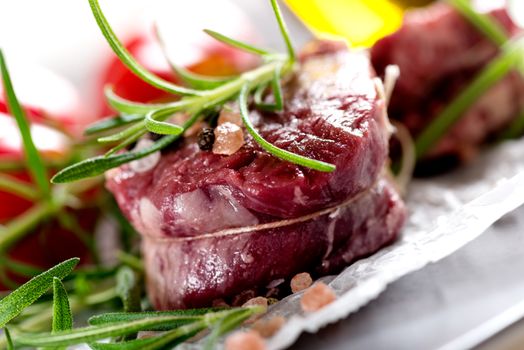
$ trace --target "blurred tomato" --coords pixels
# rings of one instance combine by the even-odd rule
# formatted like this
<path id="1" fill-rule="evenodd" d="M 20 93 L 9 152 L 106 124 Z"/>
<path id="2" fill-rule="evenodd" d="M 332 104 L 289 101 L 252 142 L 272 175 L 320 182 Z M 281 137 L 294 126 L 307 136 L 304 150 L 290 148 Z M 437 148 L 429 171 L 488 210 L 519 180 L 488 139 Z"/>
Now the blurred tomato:
<path id="1" fill-rule="evenodd" d="M 247 16 L 231 3 L 224 1 L 195 0 L 191 2 L 163 2 L 159 7 L 152 10 L 154 19 L 149 20 L 144 24 L 138 24 L 133 27 L 133 33 L 126 33 L 124 43 L 129 52 L 147 69 L 162 78 L 172 82 L 181 83 L 170 67 L 168 60 L 196 73 L 218 76 L 231 75 L 245 70 L 255 65 L 257 61 L 256 57 L 223 44 L 211 38 L 202 32 L 203 26 L 217 31 L 228 36 L 247 42 L 253 42 L 255 35 Z M 116 56 L 112 55 L 102 69 L 100 84 L 100 116 L 106 116 L 112 113 L 103 96 L 103 87 L 107 85 L 113 86 L 117 94 L 127 99 L 139 102 L 148 102 L 168 98 L 170 95 L 147 84 L 127 69 Z M 160 44 L 159 37 L 163 44 Z"/>
<path id="2" fill-rule="evenodd" d="M 74 233 L 62 227 L 55 218 L 51 218 L 42 222 L 26 236 L 8 250 L 7 255 L 17 261 L 26 263 L 43 268 L 48 268 L 63 260 L 75 256 L 81 257 L 84 262 L 89 261 L 88 251 L 82 241 L 76 237 Z M 31 133 L 36 146 L 45 161 L 58 161 L 67 157 L 69 152 L 69 138 L 64 134 L 48 126 L 34 122 L 31 126 Z M 16 122 L 12 116 L 0 112 L 0 164 L 13 163 L 13 162 L 23 164 L 24 154 L 22 141 Z M 34 205 L 31 201 L 10 192 L 0 190 L 0 225 L 6 225 L 12 220 L 20 216 Z M 94 228 L 98 211 L 90 207 L 69 212 L 75 216 L 84 230 L 91 232 Z M 2 174 L 14 177 L 19 180 L 31 184 L 32 180 L 27 170 L 21 169 L 9 171 L 3 170 Z M 21 282 L 25 279 L 9 274 L 16 281 Z M 7 289 L 0 282 L 0 290 Z"/>

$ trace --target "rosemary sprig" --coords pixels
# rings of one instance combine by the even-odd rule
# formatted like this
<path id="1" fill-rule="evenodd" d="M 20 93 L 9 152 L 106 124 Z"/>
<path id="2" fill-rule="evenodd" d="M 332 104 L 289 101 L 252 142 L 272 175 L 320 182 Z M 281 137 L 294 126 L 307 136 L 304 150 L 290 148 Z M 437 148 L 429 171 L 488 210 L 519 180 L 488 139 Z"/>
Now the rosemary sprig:
<path id="1" fill-rule="evenodd" d="M 119 312 L 107 313 L 93 316 L 88 321 L 90 325 L 97 326 L 122 322 L 133 322 L 139 320 L 144 320 L 149 318 L 168 317 L 179 317 L 179 325 L 183 325 L 190 321 L 203 316 L 209 313 L 224 311 L 224 308 L 201 308 L 199 309 L 187 309 L 168 311 L 155 311 L 133 312 Z M 149 328 L 150 331 L 166 331 L 172 327 L 168 325 L 159 324 Z"/>
<path id="2" fill-rule="evenodd" d="M 218 41 L 235 48 L 257 55 L 268 56 L 272 54 L 271 52 L 264 49 L 259 48 L 247 43 L 242 42 L 235 39 L 230 38 L 224 35 L 209 29 L 204 29 L 204 32 Z"/>
<path id="3" fill-rule="evenodd" d="M 21 215 L 12 220 L 6 225 L 0 228 L 0 253 L 5 251 L 24 236 L 32 229 L 42 222 L 45 219 L 58 212 L 59 209 L 57 205 L 51 202 L 46 201 L 35 204 L 35 205 Z"/>
<path id="4" fill-rule="evenodd" d="M 469 0 L 446 0 L 450 4 L 465 17 L 479 30 L 489 39 L 498 46 L 500 46 L 506 43 L 508 39 L 505 29 L 497 22 L 491 19 L 488 15 L 477 12 L 472 6 Z"/>
<path id="5" fill-rule="evenodd" d="M 70 305 L 67 293 L 64 286 L 59 278 L 55 277 L 53 280 L 53 309 L 52 332 L 55 333 L 61 331 L 70 330 L 73 326 L 73 322 Z"/>
<path id="6" fill-rule="evenodd" d="M 79 259 L 78 258 L 74 258 L 65 261 L 58 265 L 35 277 L 11 293 L 0 301 L 0 327 L 4 327 L 8 322 L 14 318 L 46 292 L 53 284 L 53 281 L 55 277 L 62 279 L 70 273 L 78 263 Z"/>
<path id="7" fill-rule="evenodd" d="M 171 67 L 180 79 L 187 85 L 193 88 L 201 90 L 206 90 L 216 88 L 226 83 L 231 81 L 237 77 L 215 77 L 198 74 L 191 72 L 184 68 L 174 64 L 170 62 Z"/>
<path id="8" fill-rule="evenodd" d="M 505 45 L 501 54 L 487 66 L 480 73 L 467 88 L 460 93 L 426 128 L 417 138 L 415 143 L 417 159 L 422 158 L 426 153 L 444 134 L 454 123 L 458 121 L 464 112 L 480 97 L 497 82 L 505 76 L 521 62 L 524 54 L 524 39 L 514 40 Z"/>
<path id="9" fill-rule="evenodd" d="M 7 350 L 14 350 L 14 346 L 9 329 L 6 327 L 5 326 L 4 331 L 7 342 Z"/>
<path id="10" fill-rule="evenodd" d="M 99 142 L 119 143 L 103 156 L 91 158 L 65 168 L 53 177 L 52 183 L 68 182 L 99 175 L 108 170 L 137 159 L 145 157 L 162 149 L 183 136 L 184 132 L 200 119 L 205 111 L 216 108 L 238 97 L 244 87 L 246 104 L 248 98 L 247 94 L 259 90 L 257 101 L 261 109 L 276 111 L 283 108 L 283 99 L 280 83 L 281 78 L 291 72 L 295 65 L 295 54 L 277 2 L 270 0 L 281 32 L 287 47 L 287 55 L 276 54 L 230 38 L 210 30 L 205 30 L 209 35 L 231 46 L 262 56 L 264 63 L 257 68 L 234 77 L 220 78 L 212 78 L 196 75 L 174 65 L 175 72 L 191 85 L 195 86 L 197 90 L 182 88 L 164 81 L 160 82 L 136 62 L 118 40 L 102 12 L 97 0 L 89 0 L 94 16 L 103 34 L 120 59 L 144 81 L 174 94 L 183 96 L 179 100 L 167 103 L 147 104 L 130 101 L 116 95 L 110 86 L 104 91 L 111 106 L 123 115 L 132 115 L 124 120 L 120 116 L 89 128 L 88 134 L 94 134 L 128 125 L 127 129 L 99 138 Z M 283 150 L 264 140 L 245 117 L 246 127 L 263 149 L 281 159 L 320 171 L 330 172 L 335 170 L 335 166 Z M 118 154 L 114 154 L 141 138 L 147 131 L 165 136 L 146 149 Z M 173 114 L 182 112 L 192 117 L 182 125 L 171 124 L 168 120 Z M 275 99 L 275 104 L 262 103 L 260 98 L 264 88 L 270 85 Z"/>
<path id="11" fill-rule="evenodd" d="M 524 111 L 522 112 L 521 112 L 519 116 L 514 120 L 512 122 L 501 135 L 500 134 L 499 140 L 507 140 L 516 138 L 520 136 L 524 133 Z"/>
<path id="12" fill-rule="evenodd" d="M 123 114 L 115 117 L 109 118 L 104 119 L 94 123 L 87 127 L 84 132 L 85 135 L 92 135 L 96 134 L 113 129 L 125 126 L 131 123 L 133 123 L 142 119 L 142 116 L 138 115 L 129 115 Z"/>
<path id="13" fill-rule="evenodd" d="M 270 0 L 276 18 L 279 26 L 280 31 L 286 44 L 288 56 L 289 56 L 290 60 L 294 62 L 296 60 L 296 56 L 289 34 L 288 30 L 278 5 L 277 0 Z"/>
<path id="14" fill-rule="evenodd" d="M 46 198 L 50 198 L 50 186 L 48 180 L 47 173 L 43 162 L 32 139 L 29 123 L 15 93 L 5 59 L 2 50 L 0 50 L 0 69 L 4 88 L 10 113 L 14 116 L 18 125 L 21 135 L 27 159 L 27 165 L 33 178 L 39 189 L 42 195 Z"/>
<path id="15" fill-rule="evenodd" d="M 510 40 L 500 24 L 487 15 L 478 13 L 467 0 L 446 0 L 453 6 L 468 20 L 490 40 L 501 48 L 501 54 L 478 74 L 470 85 L 460 94 L 438 115 L 434 119 L 418 137 L 415 142 L 417 159 L 421 159 L 452 125 L 457 122 L 465 111 L 490 88 L 513 69 L 517 69 L 524 76 L 524 39 Z M 510 125 L 507 131 L 502 134 L 500 138 L 508 138 L 517 136 L 524 127 L 524 117 L 518 117 Z"/>
<path id="16" fill-rule="evenodd" d="M 107 21 L 104 16 L 101 10 L 97 0 L 89 0 L 89 1 L 93 14 L 98 25 L 113 50 L 120 59 L 132 72 L 145 81 L 155 87 L 170 93 L 181 95 L 198 95 L 202 93 L 197 90 L 194 90 L 181 87 L 162 79 L 148 71 L 135 60 L 120 42 L 110 26 L 106 25 Z"/>
<path id="17" fill-rule="evenodd" d="M 249 85 L 244 85 L 240 93 L 238 100 L 241 115 L 244 125 L 253 138 L 266 150 L 278 158 L 316 170 L 320 171 L 329 172 L 335 170 L 335 166 L 331 164 L 319 161 L 293 153 L 277 147 L 264 139 L 262 137 L 255 128 L 249 118 L 249 113 L 247 107 L 247 96 L 249 89 Z"/>
<path id="18" fill-rule="evenodd" d="M 142 281 L 131 268 L 124 266 L 118 270 L 116 277 L 116 291 L 122 301 L 124 312 L 134 312 L 141 311 L 140 300 L 142 289 Z"/>
<path id="19" fill-rule="evenodd" d="M 147 317 L 140 318 L 135 320 L 123 320 L 92 326 L 54 333 L 20 334 L 16 340 L 18 344 L 32 346 L 66 346 L 87 343 L 102 349 L 103 345 L 91 343 L 104 339 L 123 336 L 141 331 L 147 331 L 162 328 L 172 335 L 166 338 L 165 334 L 152 338 L 151 342 L 127 341 L 129 349 L 135 349 L 136 344 L 153 349 L 157 349 L 161 346 L 172 345 L 185 340 L 208 327 L 212 327 L 222 322 L 227 325 L 233 323 L 223 321 L 231 315 L 240 313 L 240 311 L 248 317 L 264 312 L 265 308 L 257 307 L 248 307 L 240 309 L 236 308 L 226 310 L 206 313 L 202 315 L 153 315 L 147 312 Z M 233 327 L 222 326 L 222 330 L 227 331 Z M 241 321 L 237 319 L 236 327 Z"/>
<path id="20" fill-rule="evenodd" d="M 31 184 L 21 181 L 14 177 L 0 173 L 0 190 L 11 193 L 31 201 L 38 199 L 38 197 L 36 194 L 36 190 Z"/>

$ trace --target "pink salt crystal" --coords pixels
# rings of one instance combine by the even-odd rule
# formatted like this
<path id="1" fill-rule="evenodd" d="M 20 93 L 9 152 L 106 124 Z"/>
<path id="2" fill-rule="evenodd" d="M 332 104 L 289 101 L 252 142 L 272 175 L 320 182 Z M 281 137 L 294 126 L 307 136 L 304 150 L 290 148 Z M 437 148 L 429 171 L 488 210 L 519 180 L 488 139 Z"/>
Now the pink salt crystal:
<path id="1" fill-rule="evenodd" d="M 301 305 L 303 310 L 307 312 L 311 312 L 316 311 L 333 302 L 336 298 L 336 296 L 332 289 L 323 282 L 317 282 L 312 286 L 305 291 L 301 299 Z"/>
<path id="2" fill-rule="evenodd" d="M 225 344 L 225 350 L 266 350 L 265 340 L 255 331 L 252 330 L 244 332 L 237 332 L 227 337 Z"/>
<path id="3" fill-rule="evenodd" d="M 254 323 L 253 328 L 256 331 L 263 337 L 267 338 L 272 336 L 285 324 L 286 320 L 283 316 L 276 316 L 266 320 L 260 320 Z"/>
<path id="4" fill-rule="evenodd" d="M 313 281 L 309 273 L 303 272 L 305 273 L 300 273 L 296 275 L 291 279 L 290 286 L 293 293 L 296 293 L 310 287 L 311 286 Z"/>
<path id="5" fill-rule="evenodd" d="M 241 127 L 242 121 L 240 113 L 229 108 L 223 108 L 220 113 L 217 122 L 218 126 L 219 125 L 229 122 Z"/>
<path id="6" fill-rule="evenodd" d="M 259 297 L 261 296 L 250 299 L 242 305 L 242 307 L 257 306 L 261 306 L 267 308 L 268 306 L 268 300 L 264 297 Z"/>
<path id="7" fill-rule="evenodd" d="M 244 138 L 242 129 L 237 125 L 230 122 L 226 122 L 217 126 L 214 131 L 215 139 L 213 146 L 213 153 L 217 154 L 228 155 L 232 155 L 241 148 L 244 143 Z"/>

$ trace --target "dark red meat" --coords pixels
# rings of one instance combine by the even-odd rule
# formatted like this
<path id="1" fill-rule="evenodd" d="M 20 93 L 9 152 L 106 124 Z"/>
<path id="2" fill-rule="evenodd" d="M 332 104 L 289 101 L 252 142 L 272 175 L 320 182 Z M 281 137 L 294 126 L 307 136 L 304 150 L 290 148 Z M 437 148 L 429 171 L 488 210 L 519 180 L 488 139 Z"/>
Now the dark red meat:
<path id="1" fill-rule="evenodd" d="M 498 51 L 497 47 L 448 4 L 437 3 L 426 8 L 414 10 L 407 13 L 402 27 L 395 33 L 377 42 L 371 51 L 372 64 L 379 74 L 383 74 L 387 65 L 395 64 L 399 66 L 401 74 L 392 96 L 389 111 L 389 116 L 404 123 L 414 135 L 418 135 L 441 110 L 446 106 L 472 81 L 473 77 L 497 55 Z M 475 154 L 481 143 L 505 126 L 524 109 L 524 79 L 515 71 L 503 79 L 480 98 L 462 117 L 438 144 L 427 155 L 432 158 L 454 154 L 464 161 Z M 520 31 L 511 20 L 499 1 L 477 1 L 478 10 L 482 11 L 486 10 L 506 31 L 509 36 L 515 35 Z"/>
<path id="2" fill-rule="evenodd" d="M 8 249 L 6 253 L 11 259 L 45 269 L 49 268 L 68 258 L 75 257 L 80 257 L 83 263 L 90 263 L 89 253 L 83 242 L 71 231 L 63 228 L 56 219 L 51 218 L 43 220 L 34 229 Z M 30 127 L 35 144 L 45 161 L 54 161 L 67 158 L 69 150 L 69 139 L 63 134 L 52 128 L 34 122 Z M 0 112 L 0 162 L 23 162 L 24 155 L 23 146 L 19 130 L 13 117 Z M 18 217 L 35 205 L 33 202 L 7 191 L 0 190 L 0 225 L 7 225 L 12 220 Z M 93 232 L 100 210 L 93 205 L 84 203 L 84 207 L 70 211 L 78 220 L 83 229 L 89 232 Z M 31 177 L 26 169 L 21 169 L 14 171 L 2 171 L 2 175 L 11 176 L 28 183 L 32 182 Z M 18 282 L 23 282 L 27 279 L 8 272 L 9 277 Z M 0 290 L 9 289 L 0 282 Z"/>
<path id="3" fill-rule="evenodd" d="M 171 237 L 148 235 L 143 236 L 143 248 L 144 260 L 147 267 L 148 291 L 149 297 L 157 309 L 193 308 L 209 305 L 213 300 L 237 295 L 246 290 L 257 288 L 260 293 L 273 281 L 281 279 L 289 279 L 297 273 L 307 271 L 322 275 L 337 272 L 358 258 L 368 255 L 394 240 L 397 236 L 405 218 L 405 209 L 394 189 L 386 181 L 382 180 L 358 200 L 345 207 L 303 222 L 273 229 L 239 233 L 227 237 L 208 238 L 189 241 L 181 241 Z"/>
<path id="4" fill-rule="evenodd" d="M 163 229 L 167 235 L 181 235 L 192 234 L 188 230 L 200 232 L 253 223 L 265 219 L 266 215 L 282 218 L 294 217 L 312 212 L 329 205 L 336 204 L 372 185 L 382 168 L 387 155 L 388 134 L 384 112 L 384 101 L 377 96 L 372 78 L 374 74 L 365 55 L 346 52 L 345 50 L 309 58 L 304 63 L 303 68 L 289 88 L 285 112 L 274 115 L 264 115 L 263 122 L 260 114 L 253 111 L 251 117 L 267 140 L 282 148 L 328 162 L 336 164 L 337 170 L 332 174 L 318 172 L 276 159 L 263 150 L 251 139 L 237 152 L 231 156 L 223 156 L 201 151 L 194 139 L 186 140 L 177 151 L 165 155 L 153 171 L 144 173 L 135 173 L 128 165 L 111 174 L 108 186 L 115 194 L 125 213 L 131 217 L 138 207 L 138 199 L 146 196 L 163 215 Z M 209 198 L 207 206 L 225 205 L 233 200 L 241 207 L 252 214 L 249 219 L 234 223 L 224 220 L 210 220 L 201 214 L 204 204 L 196 207 L 194 217 L 184 217 L 187 206 L 196 206 L 192 202 L 202 203 L 202 198 Z"/>
<path id="5" fill-rule="evenodd" d="M 114 194 L 124 213 L 143 236 L 150 295 L 158 308 L 186 307 L 208 304 L 216 297 L 233 295 L 249 286 L 263 287 L 274 279 L 291 276 L 295 272 L 316 270 L 322 274 L 335 271 L 358 257 L 371 253 L 394 238 L 405 217 L 403 205 L 388 185 L 377 182 L 386 161 L 389 134 L 383 99 L 377 95 L 373 79 L 374 73 L 365 54 L 348 52 L 346 48 L 332 43 L 321 43 L 304 56 L 300 71 L 285 88 L 286 102 L 283 113 L 263 114 L 252 110 L 251 117 L 264 137 L 274 144 L 291 151 L 335 164 L 338 169 L 332 173 L 322 173 L 279 160 L 264 151 L 248 136 L 244 146 L 232 156 L 223 156 L 200 150 L 195 139 L 187 138 L 177 148 L 164 154 L 153 169 L 138 173 L 131 164 L 109 172 L 107 186 Z M 189 239 L 223 230 L 277 222 L 283 219 L 293 219 L 336 206 L 364 192 L 368 193 L 363 200 L 332 215 L 327 214 L 292 226 L 246 234 L 179 243 L 179 239 Z"/>

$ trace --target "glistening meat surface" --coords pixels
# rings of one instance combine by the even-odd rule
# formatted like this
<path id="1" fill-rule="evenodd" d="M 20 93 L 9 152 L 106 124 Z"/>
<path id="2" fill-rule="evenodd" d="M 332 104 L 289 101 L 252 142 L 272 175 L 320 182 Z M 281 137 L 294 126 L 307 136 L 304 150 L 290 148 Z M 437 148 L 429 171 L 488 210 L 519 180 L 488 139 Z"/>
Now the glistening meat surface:
<path id="1" fill-rule="evenodd" d="M 107 186 L 114 194 L 123 212 L 143 236 L 143 252 L 147 269 L 149 294 L 156 307 L 163 309 L 209 305 L 214 299 L 231 297 L 247 289 L 261 289 L 275 280 L 292 277 L 294 273 L 309 271 L 323 274 L 337 271 L 355 259 L 372 253 L 395 238 L 405 218 L 405 208 L 392 187 L 380 178 L 386 161 L 389 130 L 384 99 L 377 91 L 373 71 L 365 53 L 350 53 L 344 46 L 334 43 L 324 42 L 311 45 L 303 56 L 300 68 L 284 88 L 285 107 L 282 113 L 261 113 L 253 110 L 250 116 L 261 134 L 270 142 L 282 148 L 337 165 L 334 173 L 324 173 L 301 167 L 278 159 L 265 152 L 248 135 L 242 148 L 228 157 L 200 150 L 194 138 L 188 137 L 162 155 L 150 170 L 137 172 L 133 164 L 107 172 Z M 235 234 L 222 235 L 229 230 L 234 230 Z"/>
<path id="2" fill-rule="evenodd" d="M 499 52 L 498 47 L 448 4 L 440 2 L 422 9 L 412 10 L 406 14 L 402 27 L 395 33 L 377 42 L 371 50 L 371 58 L 373 65 L 379 74 L 384 74 L 386 66 L 394 64 L 399 66 L 401 74 L 393 93 L 389 110 L 389 116 L 404 123 L 414 135 L 418 135 L 473 79 Z M 429 153 L 427 157 L 456 156 L 462 160 L 466 160 L 476 153 L 480 145 L 493 134 L 508 125 L 524 108 L 524 79 L 516 72 L 512 72 L 496 84 L 479 99 L 474 104 Z M 485 11 L 504 29 L 509 37 L 517 35 L 521 31 L 509 18 L 502 1 L 484 0 L 475 2 L 479 11 Z"/>
<path id="3" fill-rule="evenodd" d="M 271 290 L 272 282 L 288 280 L 296 274 L 305 271 L 321 275 L 338 272 L 356 259 L 369 255 L 395 239 L 400 231 L 406 216 L 405 207 L 392 186 L 385 180 L 380 180 L 373 188 L 355 197 L 346 205 L 297 223 L 282 222 L 283 226 L 267 229 L 254 230 L 247 228 L 230 234 L 218 232 L 195 239 L 189 239 L 150 235 L 143 235 L 143 251 L 147 275 L 148 296 L 157 309 L 171 309 L 209 306 L 213 300 L 224 299 L 230 302 L 233 297 L 247 290 L 263 295 Z"/>
<path id="4" fill-rule="evenodd" d="M 125 214 L 133 220 L 139 213 L 139 199 L 146 197 L 160 212 L 162 224 L 159 228 L 167 235 L 177 236 L 262 222 L 276 218 L 287 218 L 310 213 L 326 206 L 340 203 L 350 196 L 370 187 L 375 181 L 386 159 L 389 134 L 383 99 L 378 96 L 372 78 L 374 73 L 365 54 L 347 52 L 346 48 L 334 44 L 324 45 L 325 54 L 313 52 L 305 58 L 301 69 L 285 89 L 285 111 L 275 114 L 252 112 L 251 117 L 261 134 L 270 142 L 281 148 L 337 165 L 335 173 L 324 173 L 308 169 L 277 159 L 263 150 L 248 136 L 243 147 L 233 155 L 226 156 L 200 151 L 194 139 L 185 139 L 176 150 L 163 155 L 159 163 L 153 170 L 138 174 L 127 165 L 109 174 L 108 187 L 114 194 Z M 227 217 L 231 215 L 238 217 L 232 221 Z M 210 211 L 217 215 L 210 220 Z"/>

